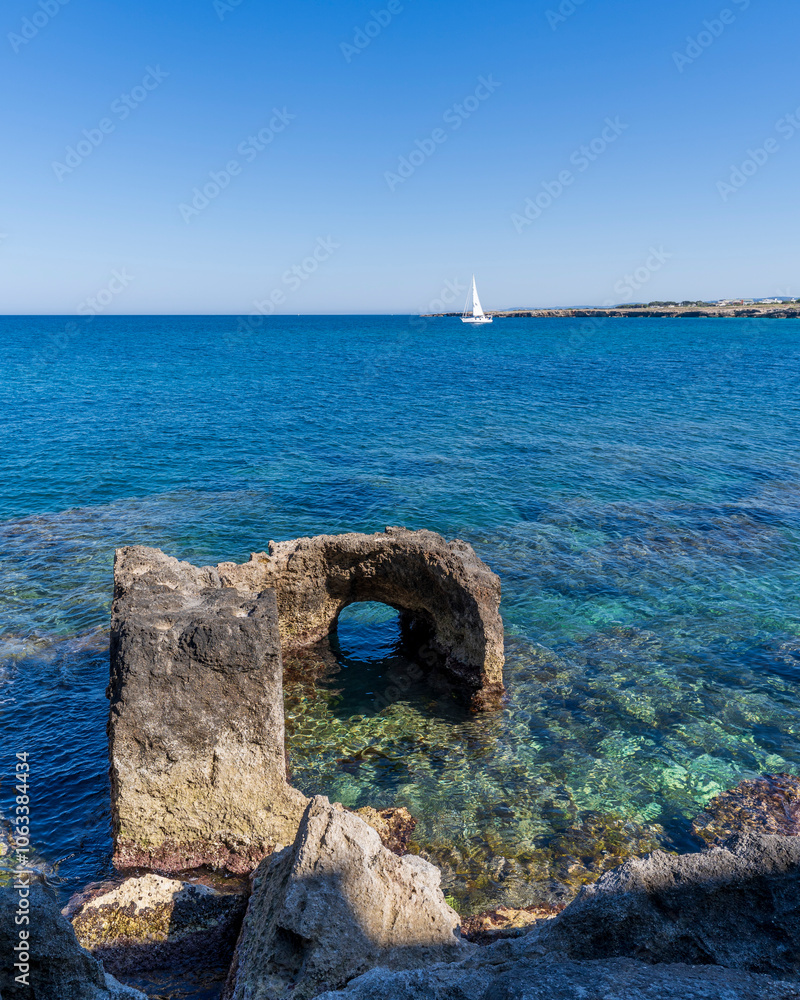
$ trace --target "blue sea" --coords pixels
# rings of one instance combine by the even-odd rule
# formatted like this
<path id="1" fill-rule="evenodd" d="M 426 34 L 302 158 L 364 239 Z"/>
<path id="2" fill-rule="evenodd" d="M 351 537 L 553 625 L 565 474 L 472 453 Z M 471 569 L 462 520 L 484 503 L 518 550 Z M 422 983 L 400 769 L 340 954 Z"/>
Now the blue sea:
<path id="1" fill-rule="evenodd" d="M 470 329 L 456 320 L 397 317 L 275 317 L 253 332 L 227 317 L 11 318 L 0 318 L 0 697 L 2 716 L 0 814 L 12 816 L 14 753 L 30 753 L 34 859 L 63 896 L 109 874 L 111 849 L 106 737 L 109 615 L 114 547 L 142 543 L 198 564 L 245 560 L 274 540 L 402 525 L 466 539 L 503 580 L 507 700 L 500 711 L 473 716 L 446 692 L 414 677 L 398 648 L 397 616 L 384 606 L 359 605 L 344 612 L 338 635 L 286 663 L 286 702 L 291 770 L 295 785 L 355 807 L 403 805 L 419 819 L 412 847 L 442 866 L 446 894 L 464 914 L 493 906 L 559 902 L 616 860 L 657 845 L 676 852 L 695 849 L 690 822 L 715 794 L 755 775 L 800 769 L 800 322 L 743 320 L 498 320 L 489 328 Z"/>

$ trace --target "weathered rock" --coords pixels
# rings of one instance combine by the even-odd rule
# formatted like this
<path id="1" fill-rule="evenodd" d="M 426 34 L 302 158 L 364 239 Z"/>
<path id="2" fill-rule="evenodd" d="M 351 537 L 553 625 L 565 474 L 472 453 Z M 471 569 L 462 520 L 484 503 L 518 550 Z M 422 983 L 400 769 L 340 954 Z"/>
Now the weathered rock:
<path id="1" fill-rule="evenodd" d="M 71 921 L 80 944 L 103 961 L 104 968 L 116 975 L 147 973 L 163 968 L 229 967 L 247 903 L 247 893 L 221 892 L 209 886 L 168 879 L 152 874 L 139 878 L 131 878 L 117 886 L 97 886 L 74 897 L 62 912 Z"/>
<path id="2" fill-rule="evenodd" d="M 481 948 L 457 964 L 433 966 L 419 971 L 393 971 L 379 967 L 352 981 L 345 990 L 320 994 L 319 1000 L 595 1000 L 787 1000 L 800 996 L 800 838 L 750 835 L 704 853 L 680 857 L 659 853 L 629 861 L 588 888 L 555 919 L 539 923 L 525 935 Z"/>
<path id="3" fill-rule="evenodd" d="M 109 736 L 116 867 L 144 867 L 172 873 L 207 865 L 247 873 L 278 844 L 292 842 L 307 799 L 286 783 L 281 653 L 274 591 L 251 592 L 223 586 L 214 570 L 200 570 L 155 551 L 135 548 L 117 552 L 111 638 L 111 668 Z"/>
<path id="4" fill-rule="evenodd" d="M 0 967 L 0 991 L 5 1000 L 148 1000 L 143 994 L 122 985 L 104 972 L 103 965 L 80 946 L 70 923 L 59 911 L 56 902 L 41 885 L 32 885 L 28 890 L 29 909 L 21 911 L 19 889 L 12 887 L 0 889 L 0 953 L 3 957 Z M 28 945 L 27 953 L 13 950 L 21 944 L 20 931 L 30 935 L 24 942 Z M 15 924 L 18 911 L 29 917 L 29 923 Z M 17 976 L 27 976 L 27 982 L 17 982 Z M 14 968 L 14 961 L 21 961 L 20 967 Z"/>
<path id="5" fill-rule="evenodd" d="M 535 962 L 525 961 L 510 965 L 500 962 L 470 969 L 459 966 L 436 966 L 427 971 L 393 972 L 382 968 L 374 970 L 355 980 L 345 990 L 320 994 L 317 1000 L 798 1000 L 800 989 L 767 976 L 750 974 L 710 966 L 692 967 L 680 964 L 652 965 L 626 959 L 578 962 L 553 955 Z"/>
<path id="6" fill-rule="evenodd" d="M 339 987 L 378 963 L 394 969 L 412 967 L 461 958 L 472 948 L 460 939 L 458 916 L 446 903 L 439 887 L 439 870 L 414 855 L 399 858 L 382 846 L 377 832 L 353 814 L 319 796 L 311 800 L 293 845 L 264 862 L 255 873 L 252 893 L 225 995 L 233 1000 L 277 1000 L 290 995 L 295 1000 L 305 1000 L 328 988 Z"/>
<path id="7" fill-rule="evenodd" d="M 734 834 L 748 832 L 794 836 L 800 836 L 800 778 L 787 774 L 775 774 L 752 780 L 742 781 L 736 788 L 723 792 L 710 801 L 702 814 L 693 821 L 693 832 L 709 844 L 719 844 Z"/>
<path id="8" fill-rule="evenodd" d="M 471 546 L 460 540 L 449 542 L 434 532 L 387 528 L 384 533 L 312 537 L 270 544 L 268 553 L 254 553 L 247 564 L 222 563 L 216 568 L 197 569 L 175 562 L 174 587 L 185 589 L 193 570 L 193 587 L 228 587 L 255 594 L 273 588 L 277 593 L 281 635 L 285 649 L 300 647 L 320 640 L 335 630 L 340 611 L 349 604 L 366 601 L 382 602 L 401 611 L 406 629 L 424 638 L 418 657 L 423 666 L 442 670 L 476 709 L 496 705 L 503 692 L 503 627 L 499 612 L 500 580 L 477 556 Z M 138 547 L 119 550 L 115 572 L 117 590 L 135 573 L 141 583 L 164 574 L 164 555 L 157 550 Z"/>
<path id="9" fill-rule="evenodd" d="M 553 951 L 580 960 L 628 957 L 654 963 L 712 964 L 786 978 L 800 975 L 800 838 L 748 835 L 732 839 L 725 847 L 680 857 L 657 852 L 640 859 L 632 859 L 586 888 L 559 916 L 521 940 L 526 943 L 527 957 Z"/>
<path id="10" fill-rule="evenodd" d="M 378 833 L 382 843 L 386 848 L 399 856 L 405 855 L 412 834 L 417 824 L 417 820 L 404 807 L 376 810 L 371 807 L 363 807 L 354 812 Z"/>

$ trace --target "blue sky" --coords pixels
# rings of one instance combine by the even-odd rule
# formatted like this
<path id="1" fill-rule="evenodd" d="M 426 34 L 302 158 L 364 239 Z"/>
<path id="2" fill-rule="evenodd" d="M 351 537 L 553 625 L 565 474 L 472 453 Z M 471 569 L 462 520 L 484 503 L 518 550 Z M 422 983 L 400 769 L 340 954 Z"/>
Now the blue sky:
<path id="1" fill-rule="evenodd" d="M 2 13 L 3 146 L 0 257 L 3 313 L 250 313 L 256 310 L 295 313 L 411 313 L 435 308 L 443 293 L 460 309 L 474 270 L 486 308 L 748 295 L 800 294 L 797 191 L 800 156 L 800 89 L 796 53 L 800 11 L 795 0 L 675 0 L 659 4 L 616 0 L 426 3 L 417 0 L 276 4 L 250 0 L 114 3 L 103 0 L 6 0 Z"/>

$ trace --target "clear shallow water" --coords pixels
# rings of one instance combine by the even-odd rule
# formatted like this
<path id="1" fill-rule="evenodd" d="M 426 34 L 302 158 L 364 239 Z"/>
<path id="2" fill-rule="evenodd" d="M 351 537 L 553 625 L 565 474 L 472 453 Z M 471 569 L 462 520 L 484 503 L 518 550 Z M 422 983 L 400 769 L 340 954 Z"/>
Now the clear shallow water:
<path id="1" fill-rule="evenodd" d="M 793 321 L 498 321 L 488 330 L 470 331 L 456 321 L 397 318 L 283 318 L 244 338 L 228 318 L 95 319 L 63 338 L 66 319 L 2 318 L 0 324 L 0 688 L 2 774 L 9 774 L 18 749 L 33 756 L 33 836 L 42 866 L 55 867 L 64 895 L 108 871 L 110 848 L 106 746 L 107 629 L 113 549 L 120 544 L 147 543 L 197 563 L 244 559 L 273 539 L 405 524 L 466 538 L 503 579 L 508 701 L 502 712 L 472 717 L 442 693 L 417 680 L 399 651 L 393 617 L 369 605 L 352 611 L 333 641 L 287 664 L 287 708 L 294 782 L 353 806 L 406 805 L 419 819 L 415 847 L 443 865 L 447 890 L 463 911 L 559 898 L 630 850 L 691 847 L 689 821 L 716 792 L 762 771 L 800 771 L 800 455 L 800 323 Z M 8 816 L 12 787 L 0 784 L 0 810 Z"/>

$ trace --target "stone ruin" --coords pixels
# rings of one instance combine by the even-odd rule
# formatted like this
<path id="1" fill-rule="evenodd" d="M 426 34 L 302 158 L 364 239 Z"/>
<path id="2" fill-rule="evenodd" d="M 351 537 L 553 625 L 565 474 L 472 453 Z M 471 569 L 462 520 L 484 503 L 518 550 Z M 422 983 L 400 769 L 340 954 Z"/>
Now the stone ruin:
<path id="1" fill-rule="evenodd" d="M 309 800 L 286 782 L 282 652 L 316 642 L 335 630 L 339 613 L 349 604 L 365 601 L 382 602 L 399 610 L 404 630 L 423 646 L 421 664 L 446 677 L 476 711 L 497 705 L 503 692 L 503 628 L 499 612 L 500 581 L 463 541 L 448 542 L 435 533 L 392 528 L 381 534 L 324 536 L 270 544 L 268 553 L 254 554 L 248 563 L 198 568 L 143 546 L 117 550 L 112 618 L 109 738 L 116 868 L 143 867 L 171 873 L 207 865 L 245 874 L 277 847 L 292 842 Z"/>

